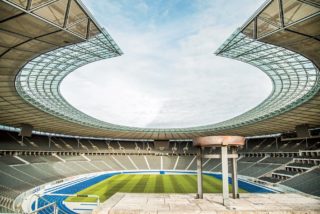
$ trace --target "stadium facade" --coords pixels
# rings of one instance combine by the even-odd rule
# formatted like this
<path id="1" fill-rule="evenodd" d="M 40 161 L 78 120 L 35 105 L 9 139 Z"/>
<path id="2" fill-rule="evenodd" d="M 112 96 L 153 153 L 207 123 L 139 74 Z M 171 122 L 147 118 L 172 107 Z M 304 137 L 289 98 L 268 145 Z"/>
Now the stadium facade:
<path id="1" fill-rule="evenodd" d="M 319 139 L 320 115 L 320 2 L 309 0 L 268 0 L 241 28 L 237 29 L 214 54 L 241 61 L 253 65 L 269 76 L 272 81 L 273 89 L 270 95 L 256 107 L 241 115 L 220 123 L 199 127 L 164 129 L 129 127 L 111 124 L 89 116 L 76 109 L 63 98 L 59 90 L 60 83 L 71 72 L 88 63 L 113 57 L 120 57 L 122 52 L 105 29 L 101 27 L 81 2 L 77 0 L 0 0 L 0 7 L 0 127 L 6 131 L 0 131 L 0 208 L 14 212 L 31 209 L 31 202 L 25 210 L 22 203 L 26 197 L 41 191 L 43 195 L 33 203 L 57 202 L 63 211 L 63 198 L 56 198 L 44 194 L 54 190 L 64 190 L 59 184 L 65 185 L 74 193 L 107 177 L 111 172 L 154 171 L 179 171 L 195 173 L 196 167 L 196 156 L 198 152 L 189 139 L 201 136 L 220 135 L 236 135 L 251 136 L 277 134 L 268 137 L 256 138 L 248 138 L 245 146 L 239 149 L 240 155 L 238 170 L 241 181 L 256 191 L 259 182 L 272 187 L 272 191 L 283 189 L 320 196 L 319 185 L 320 173 L 319 169 L 320 145 Z M 204 158 L 202 165 L 204 172 L 215 174 L 221 170 L 221 160 Z M 16 133 L 24 125 L 34 130 L 34 136 L 22 138 Z M 153 140 L 170 140 L 168 148 L 160 148 Z M 220 148 L 205 148 L 202 154 L 215 154 L 220 152 Z M 296 130 L 299 136 L 281 137 L 278 133 L 292 132 Z M 309 134 L 300 136 L 300 128 Z"/>

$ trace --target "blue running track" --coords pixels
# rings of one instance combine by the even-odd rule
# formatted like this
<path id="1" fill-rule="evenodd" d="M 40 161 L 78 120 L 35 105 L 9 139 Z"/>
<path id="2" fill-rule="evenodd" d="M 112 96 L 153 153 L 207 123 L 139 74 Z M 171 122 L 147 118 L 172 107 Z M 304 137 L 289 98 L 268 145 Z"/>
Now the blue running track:
<path id="1" fill-rule="evenodd" d="M 83 178 L 78 180 L 75 182 L 73 181 L 62 184 L 60 186 L 48 189 L 52 194 L 56 193 L 57 194 L 75 194 L 80 191 L 112 176 L 120 173 L 105 173 L 107 174 L 100 175 L 92 178 L 86 179 Z M 61 196 L 45 195 L 38 199 L 38 206 L 39 208 L 55 201 L 59 210 L 58 214 L 74 214 L 76 213 L 69 209 L 62 203 L 68 196 Z M 249 192 L 258 193 L 271 193 L 275 191 L 273 191 L 267 188 L 262 187 L 239 180 L 238 181 L 239 187 Z M 53 213 L 53 207 L 49 207 L 38 212 L 41 214 L 46 214 Z M 221 180 L 222 176 L 221 174 L 214 174 L 204 173 L 210 176 L 212 176 Z M 35 208 L 35 203 L 32 204 L 32 210 L 36 209 Z M 165 174 L 165 172 L 161 170 L 160 174 Z M 229 183 L 233 182 L 229 176 Z M 130 173 L 137 173 L 135 172 L 127 172 Z M 193 172 L 189 174 L 194 174 Z M 49 191 L 44 191 L 47 193 Z"/>
<path id="2" fill-rule="evenodd" d="M 68 186 L 59 190 L 52 192 L 52 194 L 75 194 L 80 191 L 95 184 L 108 178 L 119 173 L 110 173 L 106 174 L 100 175 L 91 179 L 80 182 L 73 185 Z M 57 196 L 45 195 L 38 199 L 38 206 L 39 208 L 55 201 L 59 210 L 59 214 L 74 214 L 76 213 L 72 211 L 66 207 L 63 203 L 63 201 L 68 197 L 66 196 Z M 53 207 L 49 207 L 45 209 L 44 209 L 39 212 L 39 214 L 46 214 L 53 213 Z M 36 209 L 35 208 L 35 201 L 32 205 L 32 210 Z"/>

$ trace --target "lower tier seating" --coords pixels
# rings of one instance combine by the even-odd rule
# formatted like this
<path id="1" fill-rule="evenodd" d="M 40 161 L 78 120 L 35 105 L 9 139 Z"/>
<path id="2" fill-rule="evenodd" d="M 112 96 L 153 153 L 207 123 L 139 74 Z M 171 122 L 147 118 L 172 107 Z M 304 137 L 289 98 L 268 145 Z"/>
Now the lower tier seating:
<path id="1" fill-rule="evenodd" d="M 173 156 L 137 155 L 104 155 L 93 155 L 69 157 L 65 156 L 60 157 L 58 156 L 44 155 L 23 157 L 25 156 L 19 156 L 23 160 L 27 158 L 28 162 L 24 162 L 13 156 L 5 156 L 0 158 L 0 212 L 2 207 L 11 208 L 7 206 L 13 203 L 12 202 L 19 194 L 32 188 L 55 180 L 59 180 L 67 177 L 95 172 L 125 170 L 196 170 L 196 157 L 191 155 Z M 289 159 L 276 160 L 274 156 L 269 162 L 264 161 L 268 158 L 253 158 L 239 159 L 238 164 L 238 174 L 258 178 L 273 183 L 281 183 L 304 192 L 320 196 L 319 186 L 320 172 L 319 168 L 313 169 L 309 172 L 304 172 L 311 169 L 306 168 L 305 171 L 292 171 L 292 167 L 297 166 L 301 163 L 291 164 L 280 164 L 288 161 Z M 203 171 L 221 172 L 221 163 L 220 159 L 204 159 L 203 160 Z M 276 177 L 264 176 L 278 173 L 288 175 L 288 180 L 279 179 Z M 231 164 L 229 161 L 229 170 L 231 170 Z M 318 167 L 313 165 L 311 167 Z"/>
<path id="2" fill-rule="evenodd" d="M 283 182 L 282 184 L 293 188 L 306 193 L 311 194 L 318 196 L 320 196 L 320 168 L 317 168 L 310 171 Z"/>

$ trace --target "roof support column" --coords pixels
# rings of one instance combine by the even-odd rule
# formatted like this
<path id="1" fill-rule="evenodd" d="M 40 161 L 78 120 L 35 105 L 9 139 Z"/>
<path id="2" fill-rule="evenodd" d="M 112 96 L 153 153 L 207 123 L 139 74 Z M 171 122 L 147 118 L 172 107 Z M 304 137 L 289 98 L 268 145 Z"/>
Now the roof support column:
<path id="1" fill-rule="evenodd" d="M 253 33 L 253 39 L 256 40 L 258 35 L 257 34 L 257 18 L 254 19 Z"/>
<path id="2" fill-rule="evenodd" d="M 285 27 L 284 20 L 283 4 L 282 0 L 278 0 L 279 7 L 279 11 L 280 23 L 281 28 L 284 28 Z"/>
<path id="3" fill-rule="evenodd" d="M 26 10 L 30 10 L 31 6 L 31 2 L 32 4 L 31 0 L 28 0 L 27 3 Z"/>
<path id="4" fill-rule="evenodd" d="M 65 14 L 64 19 L 63 28 L 66 28 L 68 23 L 68 21 L 70 10 L 71 0 L 68 0 Z"/>
<path id="5" fill-rule="evenodd" d="M 49 136 L 48 139 L 48 146 L 50 150 L 51 148 L 51 136 Z"/>

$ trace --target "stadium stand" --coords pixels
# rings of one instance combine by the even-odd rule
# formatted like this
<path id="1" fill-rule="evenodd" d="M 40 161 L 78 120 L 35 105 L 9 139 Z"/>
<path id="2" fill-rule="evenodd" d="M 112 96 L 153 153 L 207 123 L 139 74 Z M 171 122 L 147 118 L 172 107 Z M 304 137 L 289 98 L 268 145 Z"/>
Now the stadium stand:
<path id="1" fill-rule="evenodd" d="M 164 157 L 163 158 L 163 169 L 166 170 L 170 170 L 174 169 L 175 165 L 175 164 L 177 161 L 178 157 L 176 156 L 166 156 Z"/>
<path id="2" fill-rule="evenodd" d="M 13 201 L 18 195 L 34 187 L 53 181 L 76 175 L 98 172 L 125 170 L 196 170 L 195 149 L 187 147 L 191 143 L 181 142 L 171 142 L 168 151 L 157 151 L 152 142 L 145 142 L 113 141 L 80 139 L 82 146 L 78 144 L 78 139 L 68 139 L 64 137 L 54 137 L 55 147 L 49 147 L 48 137 L 35 135 L 21 143 L 20 137 L 14 132 L 1 131 L 0 143 L 1 152 L 0 161 L 0 178 L 1 204 L 2 210 L 10 209 Z M 263 182 L 282 184 L 307 193 L 320 196 L 320 192 L 309 186 L 320 177 L 319 167 L 320 161 L 320 154 L 317 145 L 318 139 L 309 140 L 309 145 L 315 150 L 308 150 L 306 145 L 288 149 L 284 152 L 275 152 L 276 145 L 264 146 L 265 142 L 273 142 L 274 138 L 268 139 L 258 139 L 248 140 L 247 147 L 241 150 L 238 162 L 238 171 L 240 175 L 251 177 Z M 203 159 L 203 171 L 216 172 L 221 171 L 221 164 L 219 159 Z M 210 154 L 219 152 L 219 150 L 207 150 L 203 152 Z M 48 201 L 53 201 L 49 196 Z M 279 144 L 283 143 L 279 138 Z"/>
<path id="3" fill-rule="evenodd" d="M 243 114 L 228 120 L 199 127 L 168 129 L 127 127 L 109 123 L 91 117 L 74 108 L 59 94 L 59 84 L 69 73 L 86 64 L 99 60 L 122 55 L 122 52 L 109 34 L 100 26 L 81 2 L 74 0 L 62 1 L 4 0 L 0 1 L 1 13 L 0 65 L 1 69 L 0 100 L 1 111 L 0 120 L 0 127 L 8 131 L 0 131 L 0 212 L 15 212 L 14 201 L 20 195 L 49 182 L 62 183 L 63 179 L 85 174 L 91 178 L 81 178 L 64 183 L 63 187 L 47 189 L 47 193 L 66 194 L 73 194 L 112 175 L 113 171 L 158 170 L 171 170 L 192 171 L 196 170 L 196 157 L 197 149 L 193 147 L 190 138 L 202 136 L 235 134 L 245 136 L 270 135 L 259 137 L 247 137 L 245 146 L 239 149 L 238 168 L 239 176 L 255 182 L 278 187 L 285 186 L 309 194 L 320 196 L 320 151 L 319 106 L 320 102 L 319 66 L 319 19 L 320 6 L 319 1 L 302 0 L 282 1 L 271 0 L 266 2 L 247 22 L 234 33 L 216 50 L 215 54 L 250 64 L 258 68 L 270 77 L 273 84 L 272 93 L 259 105 Z M 43 206 L 51 202 L 57 202 L 62 212 L 70 213 L 62 202 L 67 196 L 47 195 L 39 199 L 39 206 Z M 203 169 L 207 172 L 221 172 L 221 159 L 203 159 Z M 171 140 L 168 149 L 158 150 L 151 139 L 158 140 Z M 22 137 L 17 133 L 19 128 L 22 133 L 23 127 L 32 127 L 35 134 Z M 205 148 L 203 154 L 215 154 L 221 151 L 217 148 Z M 53 208 L 48 208 L 39 213 L 51 213 Z M 98 176 L 90 174 L 99 172 Z M 126 139 L 112 139 L 117 137 Z M 240 186 L 246 184 L 241 181 Z"/>
<path id="4" fill-rule="evenodd" d="M 259 163 L 266 163 L 281 164 L 285 164 L 293 160 L 291 159 L 293 158 L 285 157 L 268 157 L 266 158 Z"/>
<path id="5" fill-rule="evenodd" d="M 7 212 L 12 212 L 13 201 L 20 194 L 39 185 L 72 176 L 97 172 L 103 172 L 125 170 L 196 170 L 195 155 L 197 151 L 190 146 L 192 142 L 170 142 L 169 150 L 161 151 L 154 149 L 153 141 L 137 141 L 133 142 L 127 141 L 90 139 L 72 139 L 65 137 L 52 137 L 49 145 L 49 137 L 37 135 L 22 139 L 16 132 L 0 131 L 0 178 L 0 211 Z M 258 182 L 265 182 L 271 184 L 281 184 L 309 194 L 320 196 L 320 192 L 316 190 L 318 184 L 314 184 L 320 178 L 319 163 L 320 165 L 319 139 L 308 139 L 308 145 L 305 141 L 297 140 L 283 143 L 280 138 L 271 137 L 259 139 L 247 139 L 247 146 L 239 150 L 238 171 L 240 175 L 253 178 Z M 203 159 L 203 171 L 216 172 L 221 172 L 221 163 L 219 159 Z M 43 205 L 55 200 L 61 203 L 64 198 L 59 196 L 47 196 L 39 201 Z M 205 149 L 203 153 L 208 154 L 220 153 L 220 149 Z"/>
<path id="6" fill-rule="evenodd" d="M 279 167 L 280 165 L 263 164 L 257 163 L 252 165 L 251 165 L 244 169 L 243 170 L 239 169 L 239 174 L 240 174 L 252 177 L 259 177 Z"/>
<path id="7" fill-rule="evenodd" d="M 168 150 L 162 151 L 156 150 L 152 141 L 124 141 L 114 140 L 80 139 L 64 137 L 52 137 L 37 135 L 22 139 L 16 132 L 0 131 L 0 176 L 0 189 L 1 193 L 0 209 L 5 212 L 12 212 L 13 201 L 20 194 L 32 188 L 52 181 L 66 178 L 72 176 L 96 172 L 127 170 L 196 170 L 195 154 L 197 150 L 191 146 L 191 142 L 181 141 L 171 141 Z M 320 196 L 320 192 L 310 187 L 310 183 L 318 180 L 320 175 L 319 166 L 320 162 L 319 137 L 306 140 L 291 140 L 282 142 L 280 138 L 269 138 L 247 139 L 247 146 L 239 150 L 238 171 L 240 175 L 250 177 L 262 182 L 285 185 L 306 193 Z M 216 172 L 221 172 L 221 163 L 219 159 L 203 159 L 203 171 Z M 45 197 L 41 203 L 45 204 L 55 200 L 62 201 L 62 199 L 55 196 Z M 210 154 L 219 153 L 219 148 L 205 149 L 204 153 Z"/>
<path id="8" fill-rule="evenodd" d="M 316 168 L 306 173 L 301 174 L 293 178 L 283 182 L 284 185 L 294 188 L 303 192 L 315 195 L 320 196 L 320 181 L 319 183 L 320 177 L 320 168 Z"/>

